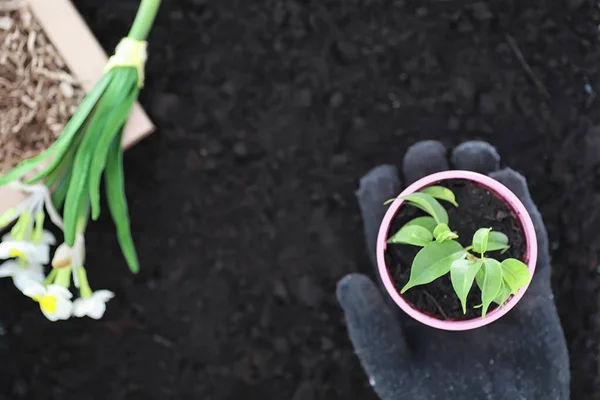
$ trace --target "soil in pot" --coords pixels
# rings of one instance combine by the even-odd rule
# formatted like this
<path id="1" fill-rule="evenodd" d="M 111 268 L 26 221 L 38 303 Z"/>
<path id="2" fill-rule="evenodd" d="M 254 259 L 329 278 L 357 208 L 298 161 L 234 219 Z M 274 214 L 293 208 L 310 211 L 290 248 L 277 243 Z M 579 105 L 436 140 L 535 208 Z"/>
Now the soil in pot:
<path id="1" fill-rule="evenodd" d="M 510 249 L 503 254 L 497 251 L 488 255 L 500 261 L 509 258 L 523 259 L 526 248 L 525 237 L 519 222 L 505 203 L 489 191 L 473 182 L 465 180 L 450 180 L 439 183 L 454 192 L 459 208 L 444 201 L 440 202 L 448 212 L 450 228 L 460 236 L 457 241 L 466 247 L 471 244 L 473 235 L 479 228 L 490 227 L 509 236 Z M 463 314 L 461 304 L 453 289 L 449 273 L 431 283 L 414 287 L 406 291 L 402 296 L 417 309 L 426 314 L 442 320 L 463 320 L 481 317 L 481 308 L 473 308 L 481 303 L 481 292 L 475 283 L 472 288 L 467 299 L 467 313 Z M 392 279 L 398 292 L 409 280 L 412 261 L 420 249 L 419 247 L 400 244 L 389 244 L 386 253 L 386 262 L 390 270 Z M 394 219 L 389 232 L 390 236 L 397 232 L 405 223 L 414 218 L 426 214 L 414 207 L 403 205 Z M 488 312 L 498 307 L 494 302 Z"/>
<path id="2" fill-rule="evenodd" d="M 0 116 L 0 172 L 6 171 L 23 160 L 37 155 L 49 147 L 60 134 L 84 96 L 84 91 L 68 69 L 60 55 L 46 36 L 42 28 L 24 2 L 8 2 L 0 5 Z"/>

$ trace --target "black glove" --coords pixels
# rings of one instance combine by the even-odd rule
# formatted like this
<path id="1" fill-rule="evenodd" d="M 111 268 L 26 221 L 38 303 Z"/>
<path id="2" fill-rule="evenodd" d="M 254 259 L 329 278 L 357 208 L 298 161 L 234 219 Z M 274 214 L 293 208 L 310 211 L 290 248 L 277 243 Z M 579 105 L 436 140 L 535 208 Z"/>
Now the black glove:
<path id="1" fill-rule="evenodd" d="M 382 400 L 451 400 L 456 399 L 473 400 L 568 399 L 570 378 L 567 347 L 554 302 L 550 284 L 550 261 L 547 233 L 540 215 L 530 196 L 525 179 L 512 169 L 498 170 L 500 157 L 492 146 L 483 142 L 466 142 L 452 152 L 451 160 L 453 169 L 471 170 L 489 175 L 504 184 L 520 198 L 530 214 L 536 228 L 539 250 L 537 267 L 531 284 L 524 297 L 506 316 L 486 326 L 471 331 L 455 332 L 437 330 L 421 324 L 409 318 L 366 276 L 358 274 L 347 275 L 338 283 L 337 295 L 345 313 L 350 339 L 375 391 Z M 367 247 L 372 261 L 375 265 L 376 239 L 380 223 L 387 207 L 382 203 L 400 194 L 401 187 L 396 168 L 386 165 L 374 169 L 362 178 L 357 194 L 364 222 Z M 449 169 L 446 150 L 440 142 L 427 141 L 418 143 L 408 150 L 403 163 L 404 174 L 407 184 L 434 172 Z"/>

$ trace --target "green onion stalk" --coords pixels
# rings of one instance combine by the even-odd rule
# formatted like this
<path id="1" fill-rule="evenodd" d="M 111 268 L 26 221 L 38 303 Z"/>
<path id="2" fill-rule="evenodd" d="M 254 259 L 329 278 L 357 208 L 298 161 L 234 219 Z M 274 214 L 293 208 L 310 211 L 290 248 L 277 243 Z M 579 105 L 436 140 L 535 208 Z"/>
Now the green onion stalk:
<path id="1" fill-rule="evenodd" d="M 64 245 L 73 249 L 78 237 L 82 237 L 90 218 L 96 221 L 100 215 L 100 185 L 103 177 L 108 206 L 116 227 L 118 241 L 127 264 L 133 273 L 139 271 L 139 262 L 132 238 L 124 183 L 122 138 L 125 123 L 144 83 L 144 68 L 146 59 L 147 37 L 155 19 L 161 0 L 142 0 L 129 34 L 120 42 L 106 67 L 103 75 L 83 100 L 57 140 L 45 152 L 22 162 L 0 178 L 0 186 L 16 184 L 22 186 L 43 184 L 51 195 L 51 203 L 58 210 L 62 209 L 62 223 L 64 231 Z M 11 208 L 8 219 L 5 215 L 0 224 L 12 222 L 11 215 L 16 215 L 15 210 Z"/>

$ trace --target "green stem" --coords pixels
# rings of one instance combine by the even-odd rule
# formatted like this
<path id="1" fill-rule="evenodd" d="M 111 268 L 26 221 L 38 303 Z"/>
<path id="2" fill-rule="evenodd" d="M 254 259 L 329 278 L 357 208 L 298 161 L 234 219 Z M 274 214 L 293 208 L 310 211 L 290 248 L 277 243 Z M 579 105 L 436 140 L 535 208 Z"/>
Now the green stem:
<path id="1" fill-rule="evenodd" d="M 70 267 L 65 267 L 67 268 L 62 268 L 58 269 L 54 283 L 60 286 L 64 287 L 68 289 L 70 287 L 71 273 L 72 268 Z"/>
<path id="2" fill-rule="evenodd" d="M 19 217 L 16 222 L 13 226 L 11 230 L 11 234 L 14 239 L 15 237 L 15 240 L 18 240 L 19 233 L 24 220 L 22 216 L 19 216 Z"/>
<path id="3" fill-rule="evenodd" d="M 37 211 L 35 215 L 34 233 L 32 239 L 35 244 L 39 244 L 41 241 L 43 237 L 43 229 L 44 225 L 45 215 L 44 211 Z"/>
<path id="4" fill-rule="evenodd" d="M 471 261 L 477 261 L 478 259 L 477 257 L 470 253 L 467 253 L 467 254 L 466 258 Z"/>
<path id="5" fill-rule="evenodd" d="M 0 229 L 5 227 L 9 225 L 13 220 L 13 216 L 14 218 L 16 213 L 17 215 L 17 211 L 16 207 L 12 207 L 7 210 L 0 217 Z"/>
<path id="6" fill-rule="evenodd" d="M 13 236 L 15 240 L 21 241 L 25 240 L 25 236 L 26 236 L 29 225 L 32 219 L 31 213 L 27 210 L 24 210 L 19 218 L 19 219 L 11 231 L 11 235 Z"/>
<path id="7" fill-rule="evenodd" d="M 84 268 L 83 267 L 79 267 L 78 269 L 77 267 L 77 273 L 79 278 L 80 292 L 82 298 L 87 298 L 91 297 L 93 292 L 92 291 L 89 285 L 86 272 Z"/>
<path id="8" fill-rule="evenodd" d="M 47 276 L 44 281 L 44 285 L 47 286 L 53 282 L 58 272 L 58 269 L 54 268 L 52 268 L 52 269 Z"/>
<path id="9" fill-rule="evenodd" d="M 128 36 L 130 38 L 136 40 L 144 41 L 147 37 L 155 19 L 161 0 L 142 0 Z"/>

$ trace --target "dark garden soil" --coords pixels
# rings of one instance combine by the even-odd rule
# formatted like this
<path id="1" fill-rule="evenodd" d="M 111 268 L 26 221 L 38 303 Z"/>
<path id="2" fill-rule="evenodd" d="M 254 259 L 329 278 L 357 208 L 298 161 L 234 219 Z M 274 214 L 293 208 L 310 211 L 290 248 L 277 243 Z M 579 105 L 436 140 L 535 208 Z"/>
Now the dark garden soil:
<path id="1" fill-rule="evenodd" d="M 488 253 L 487 256 L 502 261 L 508 258 L 524 259 L 526 244 L 522 228 L 518 220 L 513 216 L 510 208 L 501 200 L 485 188 L 465 180 L 450 180 L 439 183 L 451 190 L 455 195 L 459 208 L 445 201 L 439 201 L 448 212 L 450 229 L 460 237 L 455 240 L 465 247 L 471 244 L 474 233 L 481 228 L 491 228 L 508 236 L 510 248 L 503 253 L 497 251 Z M 463 313 L 461 303 L 453 288 L 449 273 L 428 284 L 413 287 L 401 295 L 416 308 L 425 313 L 441 320 L 462 320 L 482 317 L 481 308 L 473 308 L 481 303 L 481 292 L 475 282 L 469 293 L 467 300 L 467 311 Z M 413 260 L 421 248 L 416 246 L 400 244 L 389 244 L 386 253 L 386 262 L 390 270 L 394 285 L 399 293 L 410 279 L 411 267 Z M 423 211 L 409 205 L 403 205 L 393 220 L 389 234 L 393 235 L 406 223 L 416 217 L 426 215 Z M 488 313 L 499 306 L 493 302 L 488 309 Z"/>
<path id="2" fill-rule="evenodd" d="M 103 321 L 79 320 L 51 324 L 5 280 L 0 281 L 0 319 L 3 325 L 0 353 L 0 391 L 5 399 L 46 399 L 360 400 L 375 399 L 349 343 L 334 293 L 336 280 L 351 271 L 373 272 L 364 249 L 362 227 L 354 194 L 360 176 L 379 163 L 400 163 L 405 149 L 420 139 L 439 139 L 450 146 L 475 138 L 491 141 L 503 155 L 503 163 L 525 173 L 548 227 L 552 247 L 555 294 L 571 353 L 573 399 L 600 399 L 600 299 L 600 98 L 598 30 L 600 15 L 594 0 L 436 0 L 424 1 L 392 0 L 165 0 L 151 38 L 147 83 L 141 98 L 160 130 L 126 154 L 127 189 L 142 270 L 138 276 L 130 275 L 114 238 L 114 230 L 107 213 L 89 228 L 89 264 L 91 284 L 117 292 Z M 76 0 L 76 4 L 105 47 L 111 51 L 128 28 L 139 2 L 132 0 Z"/>

